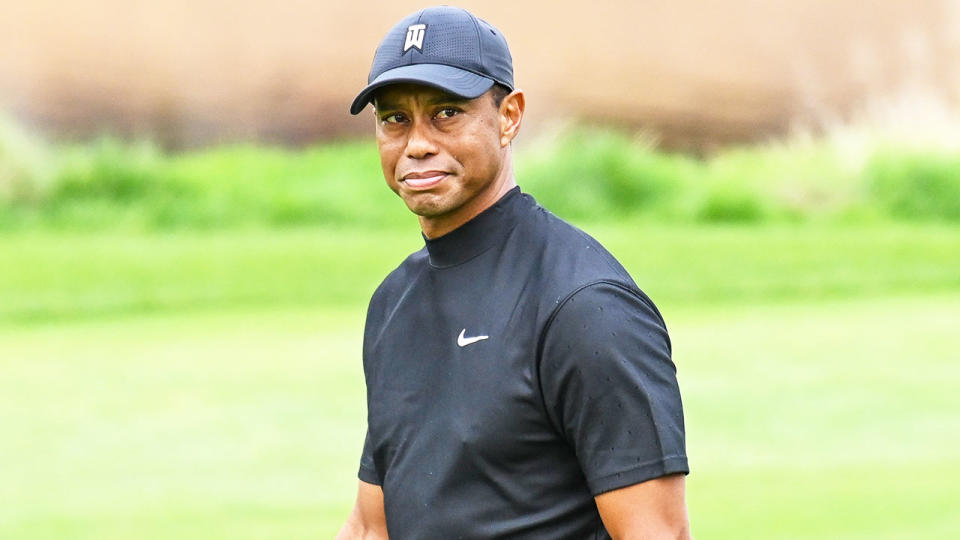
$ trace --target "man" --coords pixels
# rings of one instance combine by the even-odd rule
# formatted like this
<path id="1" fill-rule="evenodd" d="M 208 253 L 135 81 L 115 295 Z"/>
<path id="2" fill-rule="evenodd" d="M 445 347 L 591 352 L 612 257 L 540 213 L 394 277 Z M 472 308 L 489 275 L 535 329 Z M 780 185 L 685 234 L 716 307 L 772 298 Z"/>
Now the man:
<path id="1" fill-rule="evenodd" d="M 357 501 L 338 538 L 538 538 L 688 538 L 683 475 L 688 472 L 681 404 L 665 326 L 658 311 L 614 258 L 595 240 L 546 211 L 515 185 L 510 144 L 519 131 L 525 108 L 525 94 L 514 86 L 512 60 L 505 38 L 497 29 L 460 8 L 438 7 L 415 12 L 398 23 L 377 48 L 368 83 L 350 107 L 354 115 L 372 101 L 376 119 L 376 137 L 386 183 L 418 217 L 426 245 L 390 274 L 373 295 L 368 311 L 363 348 L 368 408 L 368 431 L 361 460 Z"/>

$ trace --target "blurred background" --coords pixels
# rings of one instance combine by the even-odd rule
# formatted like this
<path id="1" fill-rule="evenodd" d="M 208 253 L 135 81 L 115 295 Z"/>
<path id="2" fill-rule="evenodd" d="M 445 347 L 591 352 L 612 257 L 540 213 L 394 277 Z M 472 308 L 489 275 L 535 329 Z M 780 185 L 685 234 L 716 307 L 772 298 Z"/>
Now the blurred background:
<path id="1" fill-rule="evenodd" d="M 424 5 L 405 1 L 367 3 L 174 1 L 0 2 L 0 537 L 21 539 L 220 538 L 332 538 L 352 504 L 366 419 L 360 350 L 365 304 L 382 277 L 423 244 L 415 219 L 383 184 L 369 110 L 354 118 L 346 110 L 365 79 L 379 38 L 399 19 Z M 958 536 L 960 405 L 955 396 L 960 375 L 960 0 L 859 2 L 845 0 L 596 2 L 535 4 L 489 0 L 459 3 L 506 33 L 529 110 L 515 148 L 518 183 L 549 209 L 595 236 L 615 254 L 662 310 L 671 333 L 686 410 L 691 473 L 687 489 L 693 533 L 700 538 L 889 538 Z"/>

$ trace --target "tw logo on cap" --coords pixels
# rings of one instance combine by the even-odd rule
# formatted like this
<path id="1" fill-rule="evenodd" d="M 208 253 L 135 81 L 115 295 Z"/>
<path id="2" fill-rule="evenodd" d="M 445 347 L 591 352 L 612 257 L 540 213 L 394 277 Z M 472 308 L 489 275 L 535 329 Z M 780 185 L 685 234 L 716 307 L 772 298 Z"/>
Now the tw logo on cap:
<path id="1" fill-rule="evenodd" d="M 406 53 L 410 48 L 415 48 L 422 53 L 422 48 L 425 31 L 427 24 L 415 24 L 408 27 L 405 42 L 403 49 L 403 53 Z"/>

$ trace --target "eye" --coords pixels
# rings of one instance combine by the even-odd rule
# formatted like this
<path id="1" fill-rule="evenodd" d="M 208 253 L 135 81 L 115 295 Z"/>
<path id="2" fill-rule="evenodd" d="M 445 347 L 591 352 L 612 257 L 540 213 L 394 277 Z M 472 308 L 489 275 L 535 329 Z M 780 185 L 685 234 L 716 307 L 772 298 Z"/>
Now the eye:
<path id="1" fill-rule="evenodd" d="M 381 118 L 381 122 L 389 124 L 394 124 L 403 122 L 407 119 L 403 113 L 391 113 L 386 115 Z"/>
<path id="2" fill-rule="evenodd" d="M 458 109 L 451 107 L 445 107 L 436 112 L 435 118 L 442 119 L 450 118 L 460 113 Z"/>

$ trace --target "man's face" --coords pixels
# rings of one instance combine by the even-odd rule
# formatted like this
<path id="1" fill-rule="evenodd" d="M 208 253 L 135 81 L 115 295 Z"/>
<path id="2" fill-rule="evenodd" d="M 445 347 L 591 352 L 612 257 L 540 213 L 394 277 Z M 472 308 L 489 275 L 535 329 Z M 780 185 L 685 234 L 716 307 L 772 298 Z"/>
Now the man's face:
<path id="1" fill-rule="evenodd" d="M 421 224 L 450 224 L 455 228 L 493 203 L 504 178 L 504 162 L 509 142 L 501 133 L 500 112 L 489 93 L 472 100 L 465 100 L 431 87 L 409 84 L 400 84 L 383 88 L 375 95 L 376 135 L 383 172 L 388 186 L 402 198 L 410 210 L 421 217 Z M 450 228 L 441 227 L 442 235 Z"/>

